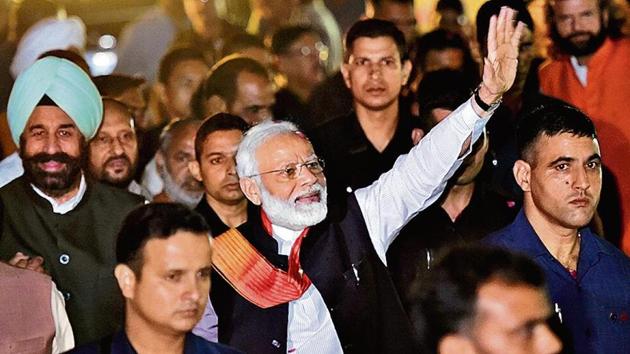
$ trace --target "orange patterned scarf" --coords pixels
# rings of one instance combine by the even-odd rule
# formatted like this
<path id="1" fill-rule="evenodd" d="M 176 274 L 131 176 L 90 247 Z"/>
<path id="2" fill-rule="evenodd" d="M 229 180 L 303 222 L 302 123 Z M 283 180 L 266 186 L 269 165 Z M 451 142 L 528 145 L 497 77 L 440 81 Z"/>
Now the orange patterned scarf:
<path id="1" fill-rule="evenodd" d="M 299 254 L 302 242 L 308 231 L 306 227 L 293 244 L 289 257 L 289 266 L 287 272 L 272 265 L 237 229 L 231 229 L 213 239 L 213 265 L 222 277 L 244 298 L 261 308 L 267 308 L 299 299 L 312 283 L 300 267 Z M 270 236 L 272 232 L 271 223 L 265 213 L 261 209 L 261 216 L 265 230 Z"/>

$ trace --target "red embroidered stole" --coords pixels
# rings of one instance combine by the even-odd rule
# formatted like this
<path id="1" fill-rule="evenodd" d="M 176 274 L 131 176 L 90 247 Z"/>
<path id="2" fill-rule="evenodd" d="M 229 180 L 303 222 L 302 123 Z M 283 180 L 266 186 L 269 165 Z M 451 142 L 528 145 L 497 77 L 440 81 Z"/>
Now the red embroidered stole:
<path id="1" fill-rule="evenodd" d="M 302 241 L 308 231 L 307 227 L 298 237 L 291 248 L 288 271 L 281 270 L 272 264 L 236 229 L 231 229 L 213 239 L 213 266 L 226 281 L 244 298 L 261 308 L 267 308 L 299 299 L 311 284 L 310 280 L 300 267 L 299 254 Z M 265 213 L 261 209 L 261 216 L 265 230 L 270 236 L 272 233 L 271 223 Z"/>

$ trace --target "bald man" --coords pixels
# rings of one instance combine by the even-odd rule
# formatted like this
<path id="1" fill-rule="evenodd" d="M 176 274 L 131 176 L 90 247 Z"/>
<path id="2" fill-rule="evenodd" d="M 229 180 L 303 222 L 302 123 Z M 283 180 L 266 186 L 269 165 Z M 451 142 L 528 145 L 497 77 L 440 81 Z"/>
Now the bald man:
<path id="1" fill-rule="evenodd" d="M 0 203 L 2 207 L 2 232 L 0 236 L 0 260 L 30 268 L 38 268 L 50 274 L 65 298 L 68 315 L 75 332 L 75 340 L 78 345 L 100 338 L 114 332 L 121 322 L 122 302 L 113 276 L 115 235 L 125 215 L 144 199 L 126 191 L 93 182 L 85 176 L 82 166 L 87 149 L 87 141 L 94 136 L 102 121 L 103 105 L 98 91 L 86 73 L 68 60 L 52 57 L 39 60 L 17 78 L 9 100 L 7 115 L 12 138 L 18 146 L 24 169 L 23 175 L 0 189 Z"/>

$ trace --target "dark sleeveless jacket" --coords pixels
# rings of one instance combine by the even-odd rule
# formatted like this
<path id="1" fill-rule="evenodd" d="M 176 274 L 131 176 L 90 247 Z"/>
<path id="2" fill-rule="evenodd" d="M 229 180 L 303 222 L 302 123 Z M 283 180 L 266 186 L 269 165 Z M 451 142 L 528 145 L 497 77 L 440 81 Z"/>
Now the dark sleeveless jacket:
<path id="1" fill-rule="evenodd" d="M 45 260 L 44 267 L 51 276 L 64 296 L 69 319 L 73 328 L 76 344 L 79 345 L 96 340 L 114 332 L 122 322 L 122 298 L 113 274 L 115 263 L 115 239 L 124 218 L 129 211 L 142 202 L 142 198 L 123 190 L 87 181 L 87 188 L 81 202 L 71 211 L 62 215 L 53 213 L 52 207 L 48 201 L 36 194 L 24 177 L 20 177 L 0 189 L 0 202 L 3 206 L 2 219 L 2 233 L 0 237 L 0 260 L 11 259 L 15 253 L 19 251 L 32 256 L 42 256 Z"/>
<path id="2" fill-rule="evenodd" d="M 374 249 L 358 204 L 352 193 L 348 200 L 346 213 L 338 220 L 326 220 L 311 228 L 302 245 L 300 259 L 302 267 L 324 299 L 345 353 L 409 353 L 416 352 L 413 344 L 411 328 L 403 310 L 386 267 L 378 257 Z M 245 300 L 226 283 L 218 274 L 214 271 L 211 298 L 219 319 L 219 341 L 249 353 L 287 353 L 288 304 L 262 309 Z M 249 220 L 238 229 L 258 251 L 276 266 L 285 270 L 288 266 L 288 257 L 277 254 L 277 242 L 265 232 L 258 212 L 249 215 Z"/>

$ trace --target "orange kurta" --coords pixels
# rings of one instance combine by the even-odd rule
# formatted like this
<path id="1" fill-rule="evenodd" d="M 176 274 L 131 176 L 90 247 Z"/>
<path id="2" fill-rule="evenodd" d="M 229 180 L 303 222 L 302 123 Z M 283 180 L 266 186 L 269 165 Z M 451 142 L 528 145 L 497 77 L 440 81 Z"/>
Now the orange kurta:
<path id="1" fill-rule="evenodd" d="M 542 93 L 561 99 L 576 106 L 586 113 L 593 121 L 596 127 L 602 152 L 603 161 L 616 177 L 619 186 L 620 194 L 622 222 L 622 247 L 626 254 L 630 254 L 630 39 L 626 38 L 618 40 L 607 39 L 602 46 L 591 58 L 588 63 L 587 87 L 580 83 L 568 57 L 562 57 L 542 65 L 539 74 L 540 84 Z"/>

